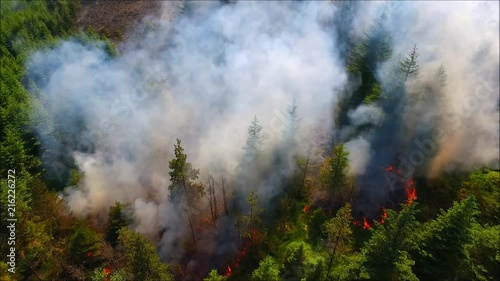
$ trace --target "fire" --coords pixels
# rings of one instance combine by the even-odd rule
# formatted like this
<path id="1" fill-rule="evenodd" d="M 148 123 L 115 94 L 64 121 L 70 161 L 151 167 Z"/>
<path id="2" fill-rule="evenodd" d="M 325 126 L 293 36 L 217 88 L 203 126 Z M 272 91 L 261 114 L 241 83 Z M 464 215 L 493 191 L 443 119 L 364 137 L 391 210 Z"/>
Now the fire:
<path id="1" fill-rule="evenodd" d="M 224 276 L 229 277 L 232 275 L 232 270 L 230 266 L 228 264 L 227 269 L 224 275 Z"/>
<path id="2" fill-rule="evenodd" d="M 415 183 L 413 179 L 410 179 L 406 185 L 405 187 L 407 198 L 407 205 L 411 205 L 415 199 L 417 199 L 416 189 L 415 187 Z"/>
<path id="3" fill-rule="evenodd" d="M 363 229 L 369 229 L 371 228 L 368 222 L 367 222 L 366 218 L 363 218 Z"/>
<path id="4" fill-rule="evenodd" d="M 397 169 L 396 169 L 391 165 L 387 166 L 389 167 L 382 167 L 382 170 L 395 173 L 398 174 L 402 173 L 401 172 L 401 170 Z"/>
<path id="5" fill-rule="evenodd" d="M 388 217 L 388 215 L 385 208 L 382 208 L 383 212 L 382 217 L 380 223 L 383 224 Z"/>
<path id="6" fill-rule="evenodd" d="M 309 206 L 305 205 L 303 209 L 303 211 L 307 213 L 309 210 Z"/>
<path id="7" fill-rule="evenodd" d="M 106 275 L 110 274 L 111 272 L 110 268 L 106 268 L 108 267 L 104 268 L 103 273 Z"/>
<path id="8" fill-rule="evenodd" d="M 361 222 L 359 222 L 353 221 L 353 224 L 362 226 L 364 230 L 365 229 L 370 229 L 371 227 L 366 218 L 364 216 L 362 224 Z"/>

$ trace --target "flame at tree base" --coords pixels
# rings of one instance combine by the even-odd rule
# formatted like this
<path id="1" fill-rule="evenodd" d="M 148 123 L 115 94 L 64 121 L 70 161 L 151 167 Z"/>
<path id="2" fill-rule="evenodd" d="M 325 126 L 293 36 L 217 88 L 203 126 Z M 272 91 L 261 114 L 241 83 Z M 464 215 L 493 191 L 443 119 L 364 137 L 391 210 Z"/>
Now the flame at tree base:
<path id="1" fill-rule="evenodd" d="M 415 199 L 416 201 L 417 197 L 415 185 L 413 178 L 409 180 L 405 187 L 406 194 L 407 196 L 407 201 L 406 205 L 408 206 L 412 204 Z"/>

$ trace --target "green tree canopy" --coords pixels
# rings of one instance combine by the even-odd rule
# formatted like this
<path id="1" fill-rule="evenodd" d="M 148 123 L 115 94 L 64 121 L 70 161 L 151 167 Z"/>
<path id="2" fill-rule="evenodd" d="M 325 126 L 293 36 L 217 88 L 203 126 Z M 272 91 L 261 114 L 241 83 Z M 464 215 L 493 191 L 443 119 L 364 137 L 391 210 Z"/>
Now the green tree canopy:
<path id="1" fill-rule="evenodd" d="M 187 162 L 187 156 L 184 152 L 184 149 L 181 145 L 181 141 L 177 139 L 174 149 L 175 157 L 169 163 L 169 174 L 171 183 L 168 188 L 170 191 L 170 199 L 175 202 L 178 202 L 181 198 L 185 198 L 189 206 L 193 206 L 197 200 L 201 198 L 204 194 L 203 185 L 195 182 L 199 175 L 199 169 L 193 169 L 191 163 Z"/>
<path id="2" fill-rule="evenodd" d="M 252 272 L 252 281 L 281 281 L 279 264 L 275 262 L 275 260 L 270 256 L 268 256 L 262 260 L 259 264 L 259 267 Z"/>
<path id="3" fill-rule="evenodd" d="M 155 246 L 140 234 L 126 228 L 122 228 L 119 232 L 119 244 L 123 247 L 126 258 L 127 259 L 125 268 L 127 277 L 127 280 L 148 281 L 155 281 L 159 280 L 166 281 L 174 280 L 168 265 L 162 262 L 157 254 Z"/>

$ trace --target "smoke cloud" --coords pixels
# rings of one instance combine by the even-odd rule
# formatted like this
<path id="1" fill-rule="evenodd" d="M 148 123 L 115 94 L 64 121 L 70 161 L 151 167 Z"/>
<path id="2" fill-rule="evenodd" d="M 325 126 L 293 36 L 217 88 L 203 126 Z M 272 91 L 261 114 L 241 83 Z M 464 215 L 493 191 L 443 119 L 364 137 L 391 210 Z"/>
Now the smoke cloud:
<path id="1" fill-rule="evenodd" d="M 93 217 L 100 223 L 106 222 L 108 208 L 116 202 L 131 202 L 135 228 L 158 242 L 160 254 L 168 261 L 179 262 L 185 254 L 181 238 L 189 234 L 187 219 L 182 209 L 168 201 L 168 161 L 173 158 L 173 145 L 179 137 L 193 167 L 201 169 L 200 181 L 205 182 L 208 175 L 226 175 L 234 189 L 234 197 L 240 206 L 251 189 L 255 189 L 264 206 L 283 190 L 283 179 L 293 171 L 293 161 L 281 158 L 303 148 L 299 144 L 318 143 L 316 132 L 338 131 L 350 154 L 350 172 L 370 195 L 365 203 L 371 206 L 383 203 L 389 191 L 380 168 L 406 159 L 416 173 L 431 177 L 447 171 L 488 166 L 498 169 L 499 153 L 498 73 L 499 69 L 498 2 L 363 2 L 334 4 L 326 1 L 300 2 L 239 2 L 226 5 L 210 1 L 189 3 L 184 8 L 166 0 L 163 16 L 140 42 L 126 42 L 119 57 L 110 57 L 99 44 L 84 44 L 75 39 L 34 54 L 27 65 L 29 75 L 40 87 L 41 93 L 35 94 L 38 112 L 34 121 L 46 150 L 45 163 L 72 162 L 60 159 L 71 158 L 84 176 L 79 185 L 67 188 L 63 195 L 74 214 Z M 392 103 L 362 105 L 348 112 L 349 126 L 334 128 L 332 112 L 342 94 L 348 97 L 359 82 L 359 77 L 349 80 L 344 64 L 351 43 L 378 25 L 391 41 L 392 55 L 387 61 L 376 65 L 377 79 Z M 395 65 L 415 44 L 419 47 L 420 74 L 417 80 L 406 80 L 401 91 L 393 85 Z M 262 155 L 251 168 L 244 166 L 247 129 L 255 115 L 263 126 Z M 285 142 L 283 131 L 287 131 L 286 110 L 295 101 L 301 119 L 295 142 Z M 204 253 L 231 251 L 232 247 L 222 247 L 227 234 L 211 234 L 202 242 Z M 442 64 L 446 69 L 446 86 L 442 85 L 436 72 Z M 234 227 L 232 218 L 222 217 L 221 226 Z M 420 164 L 412 163 L 416 150 L 424 156 Z M 195 268 L 202 266 L 194 261 L 188 266 Z M 172 20 L 172 8 L 180 9 Z"/>
<path id="2" fill-rule="evenodd" d="M 173 146 L 176 138 L 181 139 L 189 160 L 201 172 L 200 181 L 205 182 L 208 175 L 226 174 L 227 179 L 236 182 L 241 202 L 252 188 L 257 191 L 262 206 L 281 191 L 281 178 L 293 170 L 293 161 L 279 161 L 278 152 L 288 150 L 283 138 L 286 127 L 286 109 L 295 101 L 302 117 L 296 143 L 305 142 L 312 129 L 327 131 L 331 129 L 330 112 L 336 102 L 339 90 L 345 82 L 346 74 L 336 50 L 334 31 L 330 25 L 335 13 L 335 6 L 326 2 L 292 3 L 261 3 L 245 2 L 229 5 L 212 2 L 201 2 L 185 7 L 184 12 L 172 21 L 160 20 L 140 43 L 127 43 L 119 56 L 115 58 L 108 56 L 102 46 L 83 44 L 75 40 L 64 42 L 54 49 L 41 51 L 32 56 L 28 66 L 31 75 L 43 92 L 38 99 L 38 118 L 51 121 L 37 123 L 41 138 L 47 149 L 47 162 L 59 160 L 66 154 L 72 155 L 78 168 L 83 174 L 83 179 L 78 186 L 66 188 L 64 196 L 74 214 L 95 217 L 98 222 L 105 222 L 108 208 L 116 202 L 131 202 L 136 229 L 159 242 L 160 254 L 168 261 L 179 261 L 183 255 L 183 238 L 189 235 L 185 213 L 168 201 L 168 161 L 173 158 Z M 263 128 L 262 150 L 265 156 L 253 170 L 240 171 L 248 127 L 256 115 Z M 265 177 L 256 185 L 243 184 L 235 178 L 245 173 L 248 179 L 255 175 Z M 205 247 L 210 248 L 210 242 L 205 240 Z"/>

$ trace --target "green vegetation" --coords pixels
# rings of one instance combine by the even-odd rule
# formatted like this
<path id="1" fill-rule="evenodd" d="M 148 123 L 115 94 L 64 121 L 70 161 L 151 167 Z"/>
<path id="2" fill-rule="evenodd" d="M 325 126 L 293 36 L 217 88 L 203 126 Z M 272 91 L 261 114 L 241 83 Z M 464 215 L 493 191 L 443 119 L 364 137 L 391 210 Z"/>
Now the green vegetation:
<path id="1" fill-rule="evenodd" d="M 293 154 L 295 169 L 275 204 L 264 209 L 259 208 L 260 199 L 252 185 L 255 180 L 243 175 L 243 181 L 251 186 L 246 197 L 245 211 L 237 215 L 235 228 L 226 231 L 234 231 L 246 251 L 230 274 L 221 275 L 222 268 L 210 270 L 204 281 L 270 280 L 500 280 L 500 172 L 488 169 L 446 174 L 434 179 L 417 179 L 418 202 L 387 211 L 380 222 L 369 221 L 367 226 L 353 218 L 352 194 L 357 190 L 355 180 L 348 175 L 349 166 L 348 153 L 343 144 L 338 144 L 320 161 L 315 161 L 308 155 Z M 152 241 L 129 228 L 133 221 L 129 214 L 130 204 L 117 203 L 110 207 L 107 223 L 99 226 L 94 217 L 75 219 L 57 192 L 66 186 L 78 184 L 84 177 L 76 168 L 69 168 L 67 178 L 60 180 L 50 179 L 41 164 L 44 152 L 30 124 L 33 111 L 32 95 L 39 91 L 36 82 L 25 77 L 25 62 L 31 53 L 41 48 L 51 48 L 68 38 L 91 44 L 98 39 L 106 41 L 100 34 L 77 30 L 76 17 L 80 1 L 24 1 L 2 1 L 0 44 L 1 63 L 0 128 L 0 173 L 7 176 L 7 170 L 16 170 L 16 213 L 18 217 L 16 250 L 19 256 L 16 274 L 7 274 L 6 280 L 173 280 L 186 270 L 186 264 L 175 267 L 162 262 Z M 360 105 L 390 102 L 387 93 L 395 89 L 378 81 L 375 74 L 376 65 L 389 59 L 392 53 L 388 36 L 379 33 L 375 36 L 368 35 L 353 43 L 347 62 L 347 69 L 351 77 L 361 77 L 362 82 L 350 98 L 339 102 L 337 125 L 348 124 L 347 112 Z M 181 141 L 177 140 L 173 150 L 175 155 L 168 163 L 169 189 L 172 201 L 186 203 L 185 211 L 191 232 L 187 240 L 199 241 L 193 212 L 205 194 L 203 184 L 197 182 L 200 172 L 189 163 Z M 417 45 L 397 64 L 394 84 L 398 87 L 409 79 L 416 79 L 419 73 Z M 261 156 L 262 128 L 256 116 L 248 128 L 248 137 L 244 151 L 245 166 Z M 213 177 L 209 189 L 213 226 L 221 216 L 213 190 L 215 185 Z M 298 119 L 295 102 L 289 110 L 291 142 L 295 145 L 295 135 Z M 1 177 L 0 203 L 7 206 L 7 178 Z M 440 67 L 435 75 L 442 88 L 446 85 L 445 67 Z M 229 196 L 224 191 L 223 203 L 225 217 L 232 211 Z M 107 41 L 108 54 L 118 56 L 113 44 Z M 8 244 L 0 243 L 0 253 L 8 253 Z M 3 276 L 8 267 L 2 259 L 0 266 Z M 1 218 L 7 217 L 7 209 L 1 208 Z M 220 181 L 224 189 L 224 177 Z M 40 73 L 40 79 L 47 79 Z"/>

